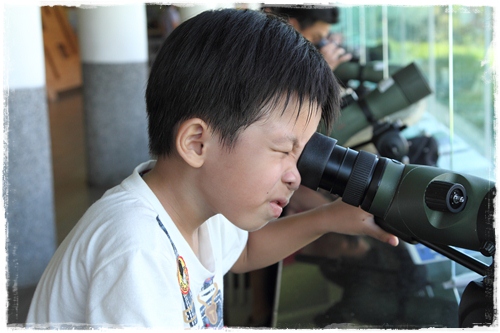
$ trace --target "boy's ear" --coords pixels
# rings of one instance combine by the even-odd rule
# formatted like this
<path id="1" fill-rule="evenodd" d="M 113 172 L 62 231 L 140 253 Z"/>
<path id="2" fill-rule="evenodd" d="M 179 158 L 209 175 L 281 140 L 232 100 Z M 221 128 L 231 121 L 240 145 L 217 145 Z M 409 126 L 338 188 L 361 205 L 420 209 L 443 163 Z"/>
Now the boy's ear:
<path id="1" fill-rule="evenodd" d="M 203 165 L 206 155 L 206 145 L 211 137 L 211 134 L 208 125 L 202 120 L 198 118 L 192 118 L 183 122 L 179 127 L 176 138 L 176 147 L 179 154 L 188 164 L 195 168 L 199 168 Z"/>

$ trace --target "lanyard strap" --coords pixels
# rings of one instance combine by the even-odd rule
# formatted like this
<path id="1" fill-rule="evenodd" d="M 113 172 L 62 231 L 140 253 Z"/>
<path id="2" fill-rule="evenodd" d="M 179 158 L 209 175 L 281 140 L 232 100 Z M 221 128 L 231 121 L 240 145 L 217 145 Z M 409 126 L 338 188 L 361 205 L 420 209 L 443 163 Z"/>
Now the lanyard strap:
<path id="1" fill-rule="evenodd" d="M 167 236 L 172 246 L 174 252 L 178 260 L 179 256 L 179 255 L 174 243 L 173 242 L 168 232 L 163 224 L 159 218 L 159 216 L 156 217 L 156 218 L 159 225 L 165 233 Z"/>
<path id="2" fill-rule="evenodd" d="M 197 318 L 192 294 L 189 283 L 189 279 L 188 272 L 184 259 L 179 255 L 177 250 L 168 232 L 158 216 L 157 215 L 156 219 L 159 225 L 167 236 L 172 246 L 174 252 L 176 256 L 177 266 L 177 274 L 180 290 L 183 298 L 184 304 L 183 317 L 185 322 L 189 324 L 191 328 L 196 325 L 198 321 Z"/>

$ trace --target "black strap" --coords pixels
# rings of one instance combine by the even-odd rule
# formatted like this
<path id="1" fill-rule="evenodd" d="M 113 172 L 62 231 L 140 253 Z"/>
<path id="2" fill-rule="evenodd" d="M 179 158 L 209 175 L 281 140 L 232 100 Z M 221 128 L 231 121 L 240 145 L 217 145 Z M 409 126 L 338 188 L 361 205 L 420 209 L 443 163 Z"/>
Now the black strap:
<path id="1" fill-rule="evenodd" d="M 360 64 L 359 66 L 358 77 L 359 78 L 357 78 L 360 83 L 360 85 L 363 84 L 364 78 L 364 71 L 366 66 Z"/>
<path id="2" fill-rule="evenodd" d="M 360 108 L 365 116 L 369 123 L 373 124 L 376 123 L 376 120 L 371 111 L 365 100 L 366 99 L 361 99 L 357 101 Z"/>

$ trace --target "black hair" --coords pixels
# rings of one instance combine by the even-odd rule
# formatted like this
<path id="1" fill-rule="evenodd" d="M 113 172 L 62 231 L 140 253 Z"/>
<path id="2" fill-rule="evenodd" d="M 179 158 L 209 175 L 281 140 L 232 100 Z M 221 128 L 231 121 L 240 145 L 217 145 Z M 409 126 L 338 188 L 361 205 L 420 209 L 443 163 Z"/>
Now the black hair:
<path id="1" fill-rule="evenodd" d="M 335 24 L 339 22 L 339 12 L 338 7 L 327 6 L 297 5 L 293 6 L 287 5 L 281 6 L 264 6 L 263 9 L 267 11 L 283 17 L 288 20 L 290 18 L 295 18 L 298 22 L 301 29 L 305 29 L 313 25 L 319 21 L 331 24 Z"/>
<path id="2" fill-rule="evenodd" d="M 330 129 L 339 110 L 340 96 L 339 86 L 330 68 L 316 48 L 281 18 L 251 10 L 224 9 L 203 12 L 179 25 L 168 37 L 160 49 L 152 66 L 146 90 L 146 100 L 150 151 L 152 155 L 161 156 L 172 153 L 177 128 L 182 121 L 197 117 L 202 119 L 219 135 L 222 142 L 230 148 L 237 138 L 240 131 L 261 118 L 270 109 L 265 106 L 275 106 L 282 101 L 288 102 L 292 98 L 296 98 L 301 106 L 304 101 L 310 102 L 309 113 L 315 112 L 313 106 L 320 106 L 323 125 Z"/>

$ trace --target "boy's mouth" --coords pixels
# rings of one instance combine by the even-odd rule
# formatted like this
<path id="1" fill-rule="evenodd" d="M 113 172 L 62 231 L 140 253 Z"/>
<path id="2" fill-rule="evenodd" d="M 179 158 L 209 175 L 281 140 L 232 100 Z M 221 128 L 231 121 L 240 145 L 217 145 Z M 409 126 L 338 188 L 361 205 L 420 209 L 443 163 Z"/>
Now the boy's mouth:
<path id="1" fill-rule="evenodd" d="M 286 199 L 280 199 L 273 201 L 282 208 L 283 208 L 288 204 L 288 200 Z"/>
<path id="2" fill-rule="evenodd" d="M 274 217 L 277 218 L 282 215 L 283 209 L 288 203 L 288 200 L 283 198 L 284 199 L 279 198 L 281 199 L 274 200 L 270 202 Z"/>

